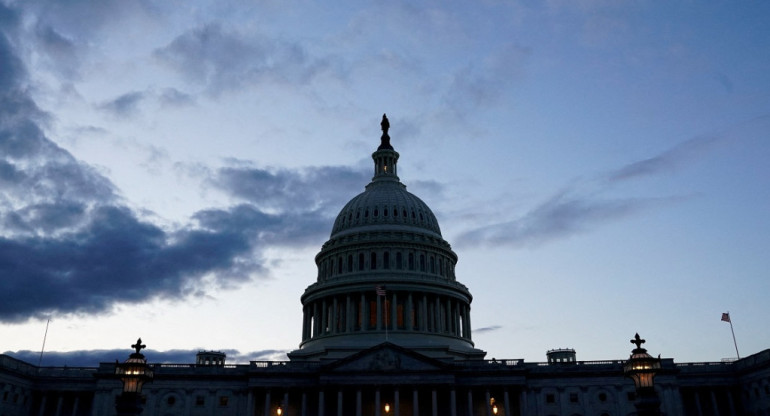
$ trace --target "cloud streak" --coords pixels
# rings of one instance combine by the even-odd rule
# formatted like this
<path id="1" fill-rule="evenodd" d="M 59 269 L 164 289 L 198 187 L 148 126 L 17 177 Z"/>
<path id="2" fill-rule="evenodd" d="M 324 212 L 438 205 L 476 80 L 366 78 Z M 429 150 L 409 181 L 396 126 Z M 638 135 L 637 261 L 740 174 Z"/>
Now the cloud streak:
<path id="1" fill-rule="evenodd" d="M 109 363 L 117 361 L 124 361 L 132 351 L 128 349 L 99 349 L 97 350 L 80 350 L 64 352 L 52 351 L 46 351 L 43 356 L 41 366 L 46 367 L 96 367 L 101 363 Z M 232 349 L 216 350 L 225 353 L 227 364 L 246 364 L 250 361 L 277 360 L 287 360 L 287 350 L 272 350 L 274 349 L 243 352 Z M 196 354 L 202 349 L 176 349 L 164 351 L 158 351 L 146 348 L 143 352 L 149 363 L 195 364 Z M 6 351 L 2 354 L 36 365 L 40 359 L 40 351 L 22 350 L 18 351 Z"/>

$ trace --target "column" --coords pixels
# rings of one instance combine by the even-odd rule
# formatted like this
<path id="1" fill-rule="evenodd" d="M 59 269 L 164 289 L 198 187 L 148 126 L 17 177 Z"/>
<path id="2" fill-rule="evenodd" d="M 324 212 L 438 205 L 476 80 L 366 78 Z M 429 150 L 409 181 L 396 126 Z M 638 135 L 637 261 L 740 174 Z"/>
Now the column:
<path id="1" fill-rule="evenodd" d="M 409 292 L 407 296 L 407 301 L 405 307 L 405 321 L 406 325 L 405 326 L 408 331 L 414 331 L 414 324 L 412 320 L 413 314 L 413 303 L 412 292 Z"/>
<path id="2" fill-rule="evenodd" d="M 318 402 L 318 416 L 324 416 L 325 407 L 324 396 L 324 391 L 320 389 L 319 393 Z"/>
<path id="3" fill-rule="evenodd" d="M 301 416 L 307 416 L 307 395 L 306 391 L 303 390 L 302 394 L 301 403 Z"/>
<path id="4" fill-rule="evenodd" d="M 422 301 L 421 308 L 422 312 L 420 322 L 421 320 L 420 326 L 422 331 L 427 332 L 428 327 L 427 326 L 427 295 L 423 295 L 423 299 Z"/>
<path id="5" fill-rule="evenodd" d="M 504 391 L 504 414 L 507 415 L 512 415 L 511 410 L 509 397 L 509 393 L 507 388 L 505 388 Z"/>
<path id="6" fill-rule="evenodd" d="M 437 392 L 435 388 L 433 388 L 431 393 L 432 403 L 432 416 L 438 416 L 437 399 Z"/>
<path id="7" fill-rule="evenodd" d="M 320 320 L 318 302 L 314 300 L 313 305 L 313 336 L 316 336 L 320 334 Z"/>
<path id="8" fill-rule="evenodd" d="M 359 317 L 361 322 L 361 326 L 360 330 L 365 331 L 366 331 L 367 327 L 368 319 L 365 296 L 365 294 L 361 294 L 360 307 L 359 313 L 360 315 Z"/>
<path id="9" fill-rule="evenodd" d="M 391 313 L 390 325 L 389 325 L 391 330 L 395 330 L 398 329 L 397 320 L 397 305 L 398 307 L 397 300 L 397 296 L 395 292 L 395 290 L 392 295 L 391 303 L 390 307 Z"/>
<path id="10" fill-rule="evenodd" d="M 343 416 L 343 392 L 342 390 L 338 390 L 337 399 L 337 416 Z"/>
<path id="11" fill-rule="evenodd" d="M 281 405 L 283 409 L 284 413 L 284 415 L 289 416 L 289 405 L 288 407 L 289 401 L 289 393 L 287 389 L 284 393 L 282 403 Z"/>
<path id="12" fill-rule="evenodd" d="M 61 395 L 59 395 L 56 408 L 55 416 L 60 416 L 63 404 L 63 396 Z"/>
<path id="13" fill-rule="evenodd" d="M 716 416 L 720 416 L 717 400 L 716 395 L 714 390 L 710 390 L 710 397 L 713 409 L 713 415 Z"/>
<path id="14" fill-rule="evenodd" d="M 346 297 L 346 311 L 345 328 L 345 332 L 349 332 L 348 333 L 353 331 L 353 324 L 354 320 L 352 316 L 352 304 L 350 295 L 348 294 Z"/>
<path id="15" fill-rule="evenodd" d="M 332 308 L 333 308 L 332 313 L 332 322 L 330 326 L 332 334 L 336 334 L 338 331 L 339 320 L 338 311 L 338 301 L 336 295 L 333 299 Z"/>
<path id="16" fill-rule="evenodd" d="M 457 416 L 457 408 L 456 391 L 453 387 L 450 391 L 450 416 Z"/>
<path id="17" fill-rule="evenodd" d="M 382 296 L 376 295 L 376 328 L 377 330 L 381 330 L 383 329 L 382 320 Z"/>
<path id="18" fill-rule="evenodd" d="M 472 391 L 470 388 L 467 392 L 467 407 L 468 415 L 472 416 L 473 414 L 473 402 Z"/>
<path id="19" fill-rule="evenodd" d="M 381 416 L 381 401 L 380 390 L 378 387 L 375 391 L 375 416 Z"/>
<path id="20" fill-rule="evenodd" d="M 700 396 L 699 392 L 695 389 L 694 393 L 697 415 L 699 416 L 703 416 L 703 412 L 702 410 Z"/>
<path id="21" fill-rule="evenodd" d="M 247 415 L 250 416 L 254 416 L 255 411 L 254 404 L 253 392 L 250 388 L 248 391 L 247 398 L 247 406 L 246 404 L 247 411 Z"/>
<path id="22" fill-rule="evenodd" d="M 78 395 L 76 395 L 74 399 L 73 407 L 72 411 L 72 415 L 75 416 L 77 415 L 78 411 L 80 396 Z"/>
<path id="23" fill-rule="evenodd" d="M 264 410 L 263 414 L 266 416 L 270 415 L 271 395 L 270 391 L 268 389 L 265 394 Z"/>
<path id="24" fill-rule="evenodd" d="M 356 394 L 356 416 L 362 416 L 362 393 L 360 389 L 357 389 Z"/>
<path id="25" fill-rule="evenodd" d="M 321 307 L 322 313 L 320 318 L 321 322 L 321 334 L 326 334 L 329 326 L 328 323 L 328 316 L 327 303 L 325 298 L 322 302 L 322 306 Z"/>
<path id="26" fill-rule="evenodd" d="M 47 402 L 47 396 L 44 392 L 41 399 L 41 401 L 40 406 L 38 414 L 39 416 L 43 416 L 45 411 L 45 409 Z"/>
<path id="27" fill-rule="evenodd" d="M 485 404 L 486 412 L 487 416 L 492 416 L 491 405 L 491 396 L 489 391 L 488 388 L 485 392 Z"/>
<path id="28" fill-rule="evenodd" d="M 394 394 L 394 416 L 400 416 L 400 400 L 399 389 L 395 387 Z"/>
<path id="29" fill-rule="evenodd" d="M 419 416 L 419 408 L 418 393 L 418 389 L 416 386 L 413 391 L 413 415 L 415 416 Z"/>

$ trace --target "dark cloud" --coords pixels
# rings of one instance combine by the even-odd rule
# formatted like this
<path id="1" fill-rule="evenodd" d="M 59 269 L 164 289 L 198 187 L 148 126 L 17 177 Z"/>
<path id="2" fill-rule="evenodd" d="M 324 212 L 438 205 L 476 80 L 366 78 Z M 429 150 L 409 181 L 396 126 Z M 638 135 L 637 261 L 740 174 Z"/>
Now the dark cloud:
<path id="1" fill-rule="evenodd" d="M 322 167 L 299 170 L 277 169 L 272 170 L 250 167 L 226 167 L 219 170 L 211 181 L 233 195 L 248 201 L 265 210 L 285 209 L 306 211 L 311 210 L 333 215 L 351 198 L 364 190 L 362 184 L 367 184 L 372 174 L 346 167 Z"/>
<path id="2" fill-rule="evenodd" d="M 571 196 L 567 191 L 552 197 L 520 218 L 510 221 L 487 225 L 460 234 L 456 240 L 457 245 L 476 245 L 481 244 L 492 245 L 534 246 L 553 240 L 564 238 L 590 229 L 608 221 L 628 216 L 671 199 L 613 199 L 605 200 L 588 197 Z"/>
<path id="3" fill-rule="evenodd" d="M 274 174 L 265 171 L 231 168 L 220 171 L 216 180 L 229 192 L 245 201 L 232 207 L 202 210 L 193 215 L 189 223 L 174 229 L 165 229 L 147 220 L 123 203 L 115 186 L 93 168 L 81 162 L 46 136 L 42 127 L 48 116 L 39 109 L 25 88 L 26 72 L 18 54 L 3 32 L 0 38 L 0 77 L 4 87 L 0 92 L 0 223 L 0 273 L 2 284 L 0 292 L 0 322 L 18 322 L 50 314 L 96 314 L 108 311 L 117 303 L 133 303 L 156 299 L 177 299 L 204 294 L 209 285 L 232 287 L 267 273 L 261 254 L 268 247 L 320 244 L 330 222 L 330 204 L 337 204 L 342 194 L 327 195 L 322 188 L 358 178 L 362 174 L 340 168 L 322 168 L 296 172 L 284 171 Z M 104 105 L 116 114 L 129 114 L 144 97 L 146 93 L 128 93 Z M 2 7 L 0 18 L 7 20 L 12 13 Z"/>
<path id="4" fill-rule="evenodd" d="M 134 115 L 138 112 L 140 103 L 146 98 L 146 93 L 135 91 L 133 92 L 126 93 L 112 100 L 103 103 L 99 105 L 99 108 L 109 112 L 118 117 L 126 117 Z"/>
<path id="5" fill-rule="evenodd" d="M 35 34 L 36 40 L 36 50 L 43 56 L 48 58 L 48 67 L 67 79 L 74 79 L 78 77 L 80 63 L 79 56 L 79 52 L 74 42 L 58 32 L 52 26 L 38 26 Z"/>
<path id="6" fill-rule="evenodd" d="M 502 326 L 498 325 L 491 325 L 493 326 L 489 326 L 480 328 L 474 328 L 473 331 L 474 333 L 479 334 L 497 331 L 498 330 L 502 328 Z"/>
<path id="7" fill-rule="evenodd" d="M 102 349 L 100 350 L 81 350 L 66 352 L 46 351 L 40 361 L 40 351 L 21 350 L 17 351 L 5 351 L 4 354 L 37 366 L 39 361 L 42 367 L 97 367 L 100 363 L 107 362 L 124 361 L 133 350 L 127 349 Z M 142 350 L 149 363 L 195 364 L 196 355 L 201 349 L 178 349 L 163 351 L 159 351 L 151 349 Z M 226 364 L 246 364 L 250 361 L 277 360 L 286 360 L 286 350 L 265 350 L 246 352 L 230 349 L 216 351 L 226 353 Z"/>
<path id="8" fill-rule="evenodd" d="M 685 163 L 702 154 L 719 142 L 719 138 L 712 136 L 707 136 L 703 137 L 697 137 L 678 144 L 674 147 L 663 152 L 653 157 L 632 163 L 622 167 L 610 173 L 608 177 L 610 181 L 620 181 L 640 177 L 658 174 L 675 170 Z"/>
<path id="9" fill-rule="evenodd" d="M 215 93 L 225 89 L 235 89 L 251 83 L 263 81 L 297 83 L 306 83 L 319 72 L 327 68 L 328 63 L 322 59 L 312 59 L 301 45 L 262 36 L 246 37 L 238 33 L 225 31 L 219 24 L 209 24 L 178 36 L 168 45 L 155 51 L 154 56 L 162 62 L 186 76 L 189 80 L 206 85 L 209 91 Z"/>
<path id="10" fill-rule="evenodd" d="M 193 96 L 189 94 L 185 93 L 174 88 L 167 88 L 162 90 L 158 96 L 160 103 L 164 105 L 180 107 L 178 106 L 186 106 L 195 104 L 195 100 Z"/>

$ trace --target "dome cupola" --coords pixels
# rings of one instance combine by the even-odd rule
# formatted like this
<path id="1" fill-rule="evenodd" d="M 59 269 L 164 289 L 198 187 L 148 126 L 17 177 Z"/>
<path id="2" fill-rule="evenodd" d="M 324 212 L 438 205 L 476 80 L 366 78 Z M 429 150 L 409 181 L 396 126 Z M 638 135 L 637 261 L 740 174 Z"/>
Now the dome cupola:
<path id="1" fill-rule="evenodd" d="M 471 336 L 470 313 L 471 293 L 455 277 L 456 254 L 442 237 L 437 219 L 428 206 L 418 197 L 407 191 L 397 175 L 398 154 L 390 143 L 389 120 L 383 114 L 381 143 L 372 156 L 374 163 L 374 176 L 363 192 L 353 198 L 342 208 L 333 225 L 330 237 L 316 257 L 318 272 L 316 282 L 307 288 L 301 298 L 303 306 L 303 326 L 301 347 L 288 355 L 293 360 L 311 360 L 338 359 L 386 341 L 416 350 L 433 357 L 459 359 L 482 358 L 485 353 L 473 347 Z"/>

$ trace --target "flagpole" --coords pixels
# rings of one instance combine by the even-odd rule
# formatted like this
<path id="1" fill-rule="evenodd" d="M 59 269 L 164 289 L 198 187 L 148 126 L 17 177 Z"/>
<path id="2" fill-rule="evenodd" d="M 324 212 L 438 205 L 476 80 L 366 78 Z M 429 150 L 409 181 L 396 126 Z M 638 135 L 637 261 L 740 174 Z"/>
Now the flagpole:
<path id="1" fill-rule="evenodd" d="M 42 359 L 46 341 L 48 329 L 50 321 L 50 317 L 47 321 L 43 342 L 40 355 L 39 357 L 38 366 L 39 368 L 41 365 Z"/>
<path id="2" fill-rule="evenodd" d="M 731 316 L 728 322 L 729 322 L 731 329 L 732 336 L 734 341 L 734 345 L 736 350 L 737 358 L 740 359 L 740 355 L 738 351 L 737 343 L 734 332 Z M 728 317 L 729 315 L 729 310 L 728 312 Z"/>

